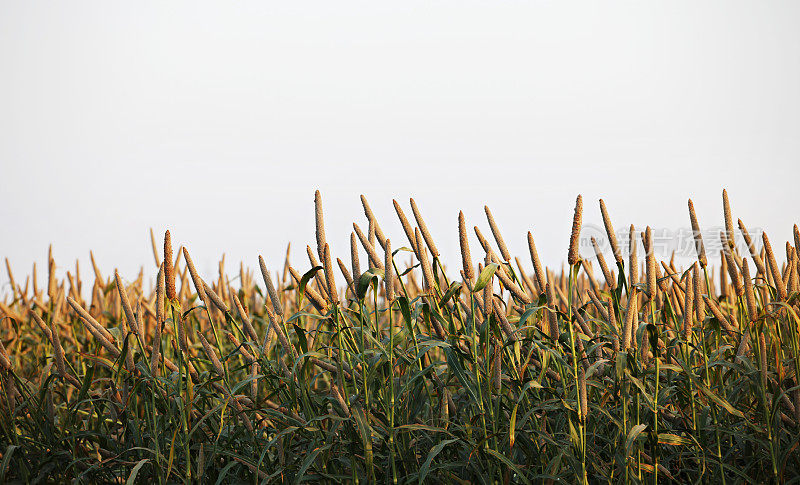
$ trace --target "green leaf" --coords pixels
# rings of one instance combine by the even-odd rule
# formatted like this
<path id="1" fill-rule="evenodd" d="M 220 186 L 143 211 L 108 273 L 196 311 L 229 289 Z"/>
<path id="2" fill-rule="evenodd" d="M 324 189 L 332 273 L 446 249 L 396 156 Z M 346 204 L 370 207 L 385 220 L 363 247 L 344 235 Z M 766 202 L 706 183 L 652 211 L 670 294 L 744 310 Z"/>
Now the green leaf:
<path id="1" fill-rule="evenodd" d="M 624 263 L 617 261 L 618 273 L 618 278 L 616 292 L 616 300 L 619 301 L 621 297 L 623 289 L 627 292 L 628 291 L 627 286 L 627 280 L 624 268 Z"/>
<path id="2" fill-rule="evenodd" d="M 478 403 L 479 400 L 474 389 L 473 383 L 466 373 L 457 355 L 453 352 L 452 348 L 445 348 L 444 350 L 449 368 L 455 373 L 459 381 L 469 394 L 474 403 Z"/>
<path id="3" fill-rule="evenodd" d="M 652 409 L 654 407 L 654 403 L 651 394 L 647 392 L 643 384 L 639 379 L 635 377 L 626 369 L 625 373 L 628 380 L 638 389 L 650 408 Z"/>
<path id="4" fill-rule="evenodd" d="M 547 466 L 547 473 L 551 476 L 555 476 L 557 472 L 560 467 L 562 459 L 564 455 L 564 451 L 560 451 L 553 459 L 551 459 Z"/>
<path id="5" fill-rule="evenodd" d="M 443 296 L 440 303 L 440 306 L 445 304 L 456 294 L 460 291 L 462 287 L 462 283 L 452 282 L 447 291 Z"/>
<path id="6" fill-rule="evenodd" d="M 92 382 L 95 370 L 95 366 L 93 365 L 88 368 L 78 395 L 78 398 L 76 402 L 81 403 L 85 399 L 87 395 Z"/>
<path id="7" fill-rule="evenodd" d="M 409 333 L 408 329 L 405 327 L 396 327 L 390 331 L 394 331 L 393 338 L 393 348 L 402 347 L 407 340 Z M 383 342 L 388 346 L 391 340 L 387 338 Z"/>
<path id="8" fill-rule="evenodd" d="M 592 378 L 595 374 L 599 368 L 599 367 L 604 365 L 609 361 L 606 359 L 598 359 L 592 364 L 586 372 L 585 377 L 587 380 Z"/>
<path id="9" fill-rule="evenodd" d="M 308 469 L 313 463 L 321 451 L 325 450 L 331 446 L 331 444 L 328 444 L 321 447 L 316 448 L 310 452 L 303 462 L 299 470 L 294 483 L 298 484 L 302 482 L 303 477 Z"/>
<path id="10" fill-rule="evenodd" d="M 372 462 L 372 437 L 373 431 L 371 426 L 368 421 L 363 409 L 359 406 L 355 406 L 351 409 L 351 413 L 356 423 L 356 427 L 360 435 L 368 468 Z"/>
<path id="11" fill-rule="evenodd" d="M 224 478 L 226 477 L 228 473 L 234 466 L 239 465 L 239 462 L 235 460 L 231 460 L 220 472 L 220 474 L 215 484 L 215 485 L 219 485 L 224 482 Z"/>
<path id="12" fill-rule="evenodd" d="M 302 276 L 300 281 L 298 290 L 300 294 L 303 294 L 306 286 L 309 280 L 315 275 L 317 271 L 324 269 L 322 266 L 315 266 L 307 272 Z"/>
<path id="13" fill-rule="evenodd" d="M 473 288 L 473 292 L 477 292 L 483 290 L 491 279 L 499 267 L 499 265 L 495 263 L 489 263 L 483 270 L 479 276 Z"/>
<path id="14" fill-rule="evenodd" d="M 581 439 L 579 433 L 575 427 L 572 419 L 568 419 L 570 438 L 576 450 L 581 450 Z"/>
<path id="15" fill-rule="evenodd" d="M 519 318 L 516 324 L 519 328 L 522 328 L 526 322 L 531 316 L 543 307 L 538 305 L 534 306 L 529 306 L 525 311 Z"/>
<path id="16" fill-rule="evenodd" d="M 423 483 L 429 471 L 432 460 L 440 453 L 445 446 L 458 440 L 458 437 L 453 439 L 443 440 L 433 447 L 430 451 L 425 461 L 420 469 L 419 479 L 418 483 L 421 484 Z"/>
<path id="17" fill-rule="evenodd" d="M 627 360 L 627 352 L 623 351 L 619 351 L 621 352 L 617 352 L 615 364 L 615 369 L 617 381 L 621 381 L 622 377 L 625 373 Z"/>
<path id="18" fill-rule="evenodd" d="M 517 402 L 514 407 L 512 413 L 510 420 L 509 434 L 509 438 L 510 448 L 513 448 L 515 441 L 515 433 L 517 413 L 519 402 Z"/>
<path id="19" fill-rule="evenodd" d="M 139 472 L 143 465 L 150 461 L 149 457 L 139 461 L 134 467 L 131 472 L 126 481 L 126 485 L 132 485 L 136 482 L 136 478 Z"/>
<path id="20" fill-rule="evenodd" d="M 369 286 L 374 279 L 376 285 L 379 278 L 384 278 L 384 271 L 378 268 L 371 268 L 371 269 L 363 273 L 359 278 L 357 286 L 357 296 L 359 299 L 363 299 Z"/>
<path id="21" fill-rule="evenodd" d="M 451 432 L 444 428 L 431 426 L 422 424 L 405 424 L 407 425 L 394 426 L 396 430 L 404 429 L 425 431 L 432 432 L 439 432 L 444 433 L 450 436 L 454 436 Z"/>
<path id="22" fill-rule="evenodd" d="M 670 433 L 660 433 L 658 436 L 658 444 L 664 444 L 673 446 L 688 445 L 692 443 L 691 441 L 674 434 Z"/>
<path id="23" fill-rule="evenodd" d="M 392 255 L 395 256 L 398 252 L 403 251 L 413 253 L 415 254 L 415 251 L 412 249 L 406 246 L 403 246 L 399 248 L 394 250 L 393 249 Z"/>
<path id="24" fill-rule="evenodd" d="M 718 405 L 722 407 L 726 410 L 731 414 L 744 420 L 745 416 L 743 412 L 735 408 L 727 401 L 723 399 L 706 387 L 698 382 L 697 383 L 698 388 L 708 397 Z"/>
<path id="25" fill-rule="evenodd" d="M 412 271 L 421 265 L 422 264 L 418 263 L 414 265 L 407 268 L 399 274 L 398 273 L 398 277 L 400 277 L 404 276 Z"/>
<path id="26" fill-rule="evenodd" d="M 498 459 L 512 470 L 525 484 L 529 484 L 530 482 L 525 476 L 521 469 L 509 459 L 505 456 L 490 448 L 485 450 L 490 454 Z"/>
<path id="27" fill-rule="evenodd" d="M 411 313 L 407 297 L 403 296 L 396 299 L 399 305 L 406 325 L 411 325 L 412 321 Z"/>
<path id="28" fill-rule="evenodd" d="M 0 481 L 5 482 L 5 478 L 7 471 L 11 458 L 15 450 L 20 447 L 16 445 L 9 445 L 3 454 L 2 464 L 0 464 Z"/>
<path id="29" fill-rule="evenodd" d="M 638 437 L 648 426 L 645 424 L 640 424 L 631 428 L 628 434 L 626 441 L 626 452 L 630 455 L 630 449 L 632 444 Z"/>
<path id="30" fill-rule="evenodd" d="M 388 359 L 388 352 L 384 345 L 376 339 L 373 335 L 373 333 L 364 329 L 358 329 L 364 332 L 364 335 L 370 343 L 373 343 Z"/>
<path id="31" fill-rule="evenodd" d="M 293 328 L 294 327 L 301 349 L 302 353 L 306 353 L 310 350 L 307 347 L 307 340 L 305 334 L 305 330 L 296 324 L 292 323 Z"/>

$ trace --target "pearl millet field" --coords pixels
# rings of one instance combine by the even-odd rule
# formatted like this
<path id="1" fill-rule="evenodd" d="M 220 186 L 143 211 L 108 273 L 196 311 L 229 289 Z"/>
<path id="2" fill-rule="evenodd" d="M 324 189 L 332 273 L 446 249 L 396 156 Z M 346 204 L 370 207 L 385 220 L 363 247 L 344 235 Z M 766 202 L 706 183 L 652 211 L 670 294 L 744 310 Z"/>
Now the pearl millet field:
<path id="1" fill-rule="evenodd" d="M 723 191 L 718 221 L 698 221 L 690 200 L 686 217 L 694 235 L 689 265 L 654 250 L 653 230 L 624 225 L 601 200 L 590 208 L 601 212 L 606 227 L 588 245 L 580 243 L 584 200 L 576 198 L 572 234 L 527 234 L 529 254 L 511 255 L 488 207 L 486 214 L 491 233 L 484 234 L 461 214 L 453 214 L 451 227 L 428 228 L 413 198 L 408 209 L 395 202 L 398 219 L 378 221 L 363 196 L 364 217 L 352 227 L 350 254 L 332 255 L 324 231 L 322 195 L 315 193 L 316 239 L 299 255 L 287 251 L 286 261 L 266 261 L 259 256 L 233 268 L 220 262 L 218 275 L 203 281 L 191 260 L 192 246 L 174 247 L 169 231 L 152 239 L 158 278 L 152 287 L 135 274 L 119 274 L 110 268 L 72 266 L 62 281 L 55 277 L 56 262 L 50 255 L 46 281 L 9 272 L 0 307 L 0 482 L 39 483 L 585 483 L 796 483 L 800 474 L 799 301 L 800 231 L 783 247 L 764 232 L 750 233 L 741 219 L 735 225 L 727 193 Z M 549 270 L 540 263 L 533 236 L 563 240 L 564 267 Z M 432 233 L 459 231 L 461 267 L 444 267 Z M 390 226 L 406 233 L 402 240 L 389 240 L 382 229 Z M 720 227 L 710 237 L 703 227 Z"/>

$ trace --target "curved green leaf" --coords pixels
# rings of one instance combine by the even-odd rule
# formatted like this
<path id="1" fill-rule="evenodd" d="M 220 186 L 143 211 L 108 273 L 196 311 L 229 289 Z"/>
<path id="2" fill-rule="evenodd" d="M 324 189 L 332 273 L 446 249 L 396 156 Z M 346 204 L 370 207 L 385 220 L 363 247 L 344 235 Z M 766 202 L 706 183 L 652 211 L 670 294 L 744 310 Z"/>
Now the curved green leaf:
<path id="1" fill-rule="evenodd" d="M 301 278 L 298 289 L 299 293 L 302 294 L 305 292 L 305 288 L 308 282 L 318 271 L 324 268 L 321 266 L 315 266 L 304 274 Z"/>
<path id="2" fill-rule="evenodd" d="M 489 263 L 483 270 L 479 276 L 473 288 L 473 292 L 477 292 L 483 290 L 491 279 L 499 267 L 499 265 L 495 263 Z"/>
<path id="3" fill-rule="evenodd" d="M 384 271 L 378 268 L 371 268 L 362 274 L 359 278 L 357 286 L 357 296 L 359 299 L 363 299 L 369 286 L 373 281 L 377 284 L 378 279 L 384 277 Z"/>
<path id="4" fill-rule="evenodd" d="M 422 484 L 426 477 L 429 471 L 432 460 L 440 453 L 445 446 L 458 440 L 458 438 L 454 438 L 441 441 L 431 449 L 425 461 L 420 469 L 419 482 L 417 483 Z"/>

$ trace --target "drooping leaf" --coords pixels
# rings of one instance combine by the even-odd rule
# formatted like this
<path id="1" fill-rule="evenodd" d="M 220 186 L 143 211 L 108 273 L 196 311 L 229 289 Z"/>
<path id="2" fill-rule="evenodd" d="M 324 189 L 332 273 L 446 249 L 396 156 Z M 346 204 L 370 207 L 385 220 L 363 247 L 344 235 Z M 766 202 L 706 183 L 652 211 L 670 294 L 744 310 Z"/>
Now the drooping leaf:
<path id="1" fill-rule="evenodd" d="M 299 284 L 298 291 L 301 294 L 303 294 L 308 283 L 313 276 L 324 267 L 320 266 L 315 266 L 308 271 L 302 276 Z"/>
<path id="2" fill-rule="evenodd" d="M 440 453 L 445 446 L 459 440 L 456 438 L 441 441 L 430 450 L 425 461 L 420 469 L 418 483 L 422 484 L 427 476 L 429 471 L 432 460 Z"/>
<path id="3" fill-rule="evenodd" d="M 378 268 L 371 268 L 362 274 L 359 278 L 357 286 L 357 295 L 359 299 L 364 299 L 367 290 L 372 282 L 377 283 L 379 279 L 384 277 L 384 271 Z"/>
<path id="4" fill-rule="evenodd" d="M 644 424 L 640 424 L 632 427 L 628 433 L 626 440 L 626 444 L 625 448 L 629 456 L 630 454 L 630 450 L 633 443 L 647 427 L 648 425 Z"/>
<path id="5" fill-rule="evenodd" d="M 139 472 L 144 465 L 151 460 L 148 457 L 139 461 L 133 468 L 126 481 L 126 485 L 133 485 L 136 481 L 137 476 Z"/>
<path id="6" fill-rule="evenodd" d="M 473 287 L 473 292 L 477 292 L 483 290 L 491 279 L 499 267 L 499 265 L 495 263 L 490 263 L 484 268 L 477 279 L 475 284 Z"/>

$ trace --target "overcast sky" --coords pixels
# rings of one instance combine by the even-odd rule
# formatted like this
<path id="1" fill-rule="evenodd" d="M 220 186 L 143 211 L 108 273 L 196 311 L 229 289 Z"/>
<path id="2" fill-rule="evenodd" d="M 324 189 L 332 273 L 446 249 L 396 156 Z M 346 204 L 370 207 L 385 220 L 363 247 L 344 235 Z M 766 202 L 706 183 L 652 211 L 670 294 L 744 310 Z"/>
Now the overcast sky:
<path id="1" fill-rule="evenodd" d="M 749 226 L 766 228 L 781 253 L 800 208 L 800 2 L 391 2 L 50 2 L 1 1 L 0 6 L 0 217 L 3 222 L 0 253 L 10 259 L 20 284 L 35 259 L 43 272 L 50 242 L 61 275 L 80 257 L 85 276 L 90 276 L 89 248 L 107 274 L 116 267 L 130 280 L 143 264 L 149 276 L 154 273 L 148 230 L 171 230 L 175 244 L 186 244 L 203 272 L 210 275 L 223 251 L 232 270 L 241 259 L 254 268 L 261 253 L 273 268 L 281 267 L 287 241 L 292 243 L 296 266 L 307 269 L 304 247 L 314 241 L 313 190 L 322 189 L 328 239 L 335 255 L 345 259 L 353 220 L 365 227 L 359 196 L 365 193 L 395 247 L 406 244 L 391 203 L 415 197 L 448 264 L 458 265 L 457 214 L 463 208 L 469 224 L 487 228 L 482 206 L 489 204 L 510 248 L 529 265 L 525 235 L 532 229 L 545 264 L 558 265 L 565 260 L 575 196 L 583 193 L 586 223 L 600 222 L 597 198 L 604 197 L 618 230 L 630 224 L 675 230 L 688 226 L 686 199 L 692 197 L 704 227 L 722 223 L 721 190 L 727 186 L 734 212 Z M 0 291 L 9 291 L 4 274 Z"/>

